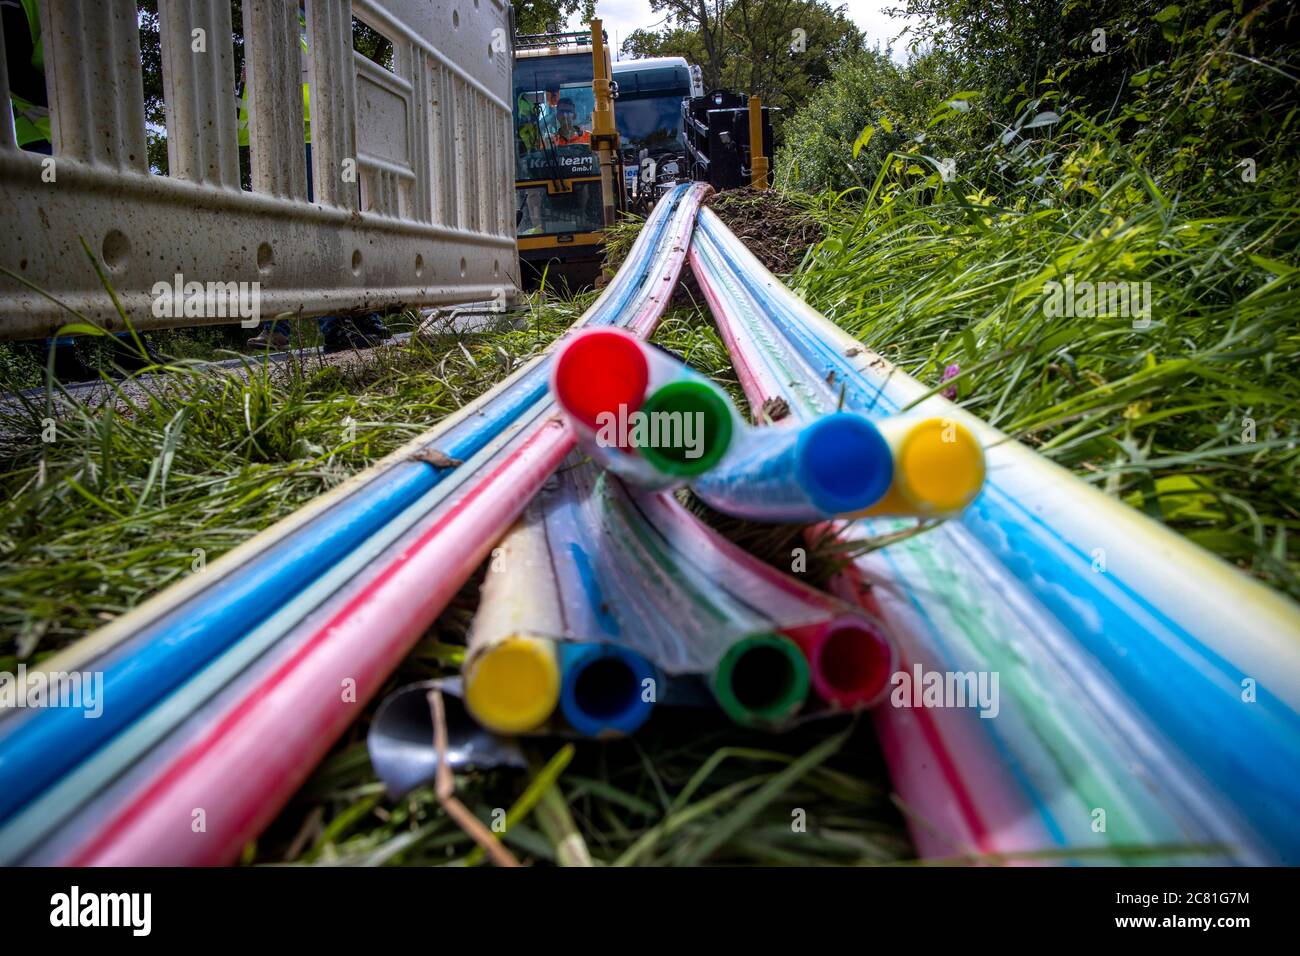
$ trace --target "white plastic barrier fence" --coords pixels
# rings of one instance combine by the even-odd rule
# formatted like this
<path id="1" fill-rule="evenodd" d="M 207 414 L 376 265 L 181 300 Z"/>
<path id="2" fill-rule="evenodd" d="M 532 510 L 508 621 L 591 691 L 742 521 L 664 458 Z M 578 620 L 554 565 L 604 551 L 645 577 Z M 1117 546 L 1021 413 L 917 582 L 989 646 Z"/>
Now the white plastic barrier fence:
<path id="1" fill-rule="evenodd" d="M 41 0 L 40 16 L 54 155 L 18 149 L 8 117 L 0 116 L 0 200 L 9 220 L 0 232 L 0 265 L 21 279 L 0 272 L 0 339 L 45 336 L 75 319 L 69 308 L 113 332 L 124 325 L 82 245 L 85 241 L 137 329 L 238 322 L 408 305 L 513 300 L 518 286 L 513 215 L 510 8 L 504 0 L 246 0 L 242 4 L 252 190 L 241 190 L 231 4 L 226 0 L 158 0 L 169 176 L 152 173 L 147 162 L 138 5 L 132 0 Z M 353 16 L 393 42 L 392 71 L 353 50 Z M 303 81 L 309 87 L 312 201 L 308 201 L 308 163 L 303 126 Z M 8 103 L 7 71 L 0 42 L 0 93 Z"/>

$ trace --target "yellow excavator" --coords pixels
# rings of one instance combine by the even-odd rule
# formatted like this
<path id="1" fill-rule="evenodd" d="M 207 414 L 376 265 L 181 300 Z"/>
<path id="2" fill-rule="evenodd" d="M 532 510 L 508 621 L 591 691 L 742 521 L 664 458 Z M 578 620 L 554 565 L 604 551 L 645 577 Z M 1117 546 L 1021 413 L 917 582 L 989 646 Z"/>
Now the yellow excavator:
<path id="1" fill-rule="evenodd" d="M 600 19 L 592 21 L 590 31 L 515 36 L 513 90 L 517 245 L 526 283 L 561 278 L 574 288 L 593 282 L 602 268 L 606 231 L 629 206 L 629 183 L 639 195 L 639 211 L 646 212 L 666 185 L 681 178 L 705 181 L 718 190 L 749 184 L 762 189 L 772 182 L 768 163 L 772 142 L 770 114 L 755 98 L 720 90 L 703 95 L 698 71 L 679 58 L 627 62 L 614 71 Z M 615 123 L 615 102 L 625 92 L 627 115 Z M 619 135 L 620 124 L 626 131 L 625 143 Z"/>
<path id="2" fill-rule="evenodd" d="M 627 206 L 614 113 L 610 56 L 600 20 L 593 20 L 590 31 L 515 36 L 513 94 L 516 197 L 516 229 L 519 254 L 526 276 L 562 277 L 574 287 L 591 282 L 600 272 L 606 231 Z"/>

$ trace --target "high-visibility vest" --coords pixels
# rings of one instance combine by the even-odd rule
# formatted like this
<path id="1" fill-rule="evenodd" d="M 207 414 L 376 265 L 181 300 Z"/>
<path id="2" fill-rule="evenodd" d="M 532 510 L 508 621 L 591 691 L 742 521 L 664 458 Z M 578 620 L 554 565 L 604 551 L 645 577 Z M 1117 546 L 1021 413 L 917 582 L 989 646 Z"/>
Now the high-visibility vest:
<path id="1" fill-rule="evenodd" d="M 555 146 L 575 145 L 579 144 L 586 145 L 590 145 L 590 131 L 584 130 L 579 128 L 577 134 L 569 138 L 564 137 L 561 133 L 557 132 L 552 136 L 552 141 Z"/>
<path id="2" fill-rule="evenodd" d="M 249 140 L 248 83 L 244 82 L 241 96 L 238 120 L 237 139 L 239 147 L 248 147 Z M 305 80 L 302 84 L 302 93 L 304 124 L 304 143 L 311 144 L 311 138 L 309 94 L 308 84 Z M 306 54 L 308 49 L 306 37 L 300 36 L 301 51 Z"/>

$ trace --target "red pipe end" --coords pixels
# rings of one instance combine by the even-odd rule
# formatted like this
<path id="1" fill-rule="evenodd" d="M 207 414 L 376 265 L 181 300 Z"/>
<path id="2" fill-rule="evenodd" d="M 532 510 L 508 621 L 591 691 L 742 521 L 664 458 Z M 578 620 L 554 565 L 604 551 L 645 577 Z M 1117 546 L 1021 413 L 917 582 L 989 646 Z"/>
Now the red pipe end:
<path id="1" fill-rule="evenodd" d="M 867 707 L 879 701 L 886 693 L 891 675 L 895 669 L 896 657 L 893 645 L 866 621 L 852 617 L 840 617 L 824 625 L 785 631 L 800 645 L 809 661 L 811 682 L 814 691 L 821 699 L 834 706 L 850 709 Z"/>
<path id="2" fill-rule="evenodd" d="M 894 650 L 890 642 L 874 629 L 857 622 L 837 622 L 832 624 L 819 648 L 817 666 L 814 671 L 821 679 L 821 693 L 828 702 L 849 708 L 866 706 L 877 701 L 886 691 L 895 662 Z"/>
<path id="3" fill-rule="evenodd" d="M 557 400 L 569 415 L 592 430 L 599 428 L 598 416 L 605 412 L 617 414 L 620 406 L 626 406 L 628 412 L 638 409 L 643 401 L 649 379 L 648 363 L 638 340 L 627 332 L 615 329 L 591 329 L 576 335 L 556 356 L 552 379 L 552 387 Z"/>

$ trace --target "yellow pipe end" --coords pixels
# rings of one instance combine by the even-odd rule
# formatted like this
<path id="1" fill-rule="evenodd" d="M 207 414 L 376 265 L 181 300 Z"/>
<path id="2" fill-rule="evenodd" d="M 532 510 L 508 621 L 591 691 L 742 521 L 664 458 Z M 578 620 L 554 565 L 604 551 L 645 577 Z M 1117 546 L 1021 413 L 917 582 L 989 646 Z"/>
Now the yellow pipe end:
<path id="1" fill-rule="evenodd" d="M 968 429 L 952 419 L 931 418 L 919 422 L 906 437 L 896 456 L 895 467 L 902 492 L 925 512 L 941 514 L 957 511 L 969 504 L 982 488 L 985 477 L 984 455 L 977 439 Z"/>
<path id="2" fill-rule="evenodd" d="M 955 420 L 935 417 L 918 421 L 896 440 L 891 442 L 894 450 L 894 478 L 891 488 L 883 499 L 864 511 L 861 515 L 914 515 L 923 517 L 940 516 L 960 511 L 977 496 L 985 481 L 985 462 L 982 448 L 972 432 Z"/>
<path id="3" fill-rule="evenodd" d="M 532 731 L 544 724 L 558 705 L 560 690 L 560 671 L 554 646 L 551 642 L 535 638 L 512 636 L 495 643 L 477 654 L 465 673 L 465 700 L 470 713 L 486 728 L 501 734 L 517 734 Z"/>

